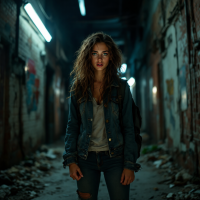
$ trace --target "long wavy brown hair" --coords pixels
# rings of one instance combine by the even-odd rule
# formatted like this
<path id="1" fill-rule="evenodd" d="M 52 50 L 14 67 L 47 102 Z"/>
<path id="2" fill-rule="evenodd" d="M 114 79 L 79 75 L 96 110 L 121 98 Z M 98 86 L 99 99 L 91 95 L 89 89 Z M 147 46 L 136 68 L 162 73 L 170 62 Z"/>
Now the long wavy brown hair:
<path id="1" fill-rule="evenodd" d="M 101 95 L 101 100 L 106 90 L 110 88 L 110 92 L 111 90 L 111 84 L 113 80 L 113 79 L 117 78 L 119 80 L 121 64 L 121 60 L 122 58 L 120 49 L 118 47 L 110 36 L 102 32 L 98 32 L 90 35 L 83 41 L 81 46 L 77 52 L 76 51 L 77 56 L 75 61 L 74 64 L 72 72 L 71 71 L 70 76 L 73 76 L 72 86 L 71 87 L 70 92 L 72 95 L 72 91 L 75 95 L 81 90 L 81 96 L 80 101 L 85 95 L 87 100 L 88 98 L 88 88 L 90 87 L 92 92 L 94 88 L 95 70 L 91 62 L 91 57 L 93 46 L 98 43 L 103 42 L 105 43 L 109 50 L 110 55 L 111 59 L 106 69 L 103 82 L 103 89 Z"/>

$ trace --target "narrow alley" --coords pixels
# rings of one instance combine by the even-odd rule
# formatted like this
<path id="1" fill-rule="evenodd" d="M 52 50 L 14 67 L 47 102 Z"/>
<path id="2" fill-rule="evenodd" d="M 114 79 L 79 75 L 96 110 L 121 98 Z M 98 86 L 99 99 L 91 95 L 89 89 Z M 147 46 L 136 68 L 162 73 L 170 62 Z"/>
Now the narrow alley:
<path id="1" fill-rule="evenodd" d="M 62 165 L 62 153 L 64 146 L 61 140 L 53 145 L 47 146 L 43 145 L 40 150 L 35 155 L 13 167 L 0 173 L 0 179 L 1 183 L 5 183 L 1 187 L 0 192 L 0 196 L 2 199 L 15 200 L 24 200 L 29 199 L 42 200 L 69 199 L 67 200 L 79 199 L 76 192 L 77 188 L 76 182 L 69 176 L 69 168 L 64 169 Z M 145 200 L 152 199 L 156 200 L 165 199 L 174 199 L 178 200 L 187 199 L 194 199 L 198 200 L 200 197 L 200 185 L 199 187 L 200 180 L 186 173 L 179 173 L 184 170 L 176 165 L 171 156 L 166 154 L 166 150 L 162 144 L 157 149 L 140 157 L 138 162 L 142 163 L 142 169 L 135 174 L 135 181 L 131 183 L 130 192 L 130 200 Z M 103 173 L 102 172 L 99 190 L 99 200 L 109 199 L 109 195 L 107 189 Z M 151 149 L 152 145 L 145 147 Z M 6 197 L 2 198 L 3 194 Z M 4 179 L 2 178 L 4 174 Z"/>
<path id="2" fill-rule="evenodd" d="M 0 0 L 0 200 L 49 200 L 66 199 L 73 200 L 78 198 L 76 181 L 70 177 L 69 167 L 75 179 L 80 165 L 77 158 L 82 158 L 87 164 L 86 170 L 90 171 L 91 164 L 88 156 L 103 152 L 109 164 L 105 163 L 106 169 L 111 170 L 111 166 L 118 167 L 117 176 L 123 169 L 124 181 L 131 181 L 129 199 L 142 200 L 152 199 L 157 200 L 167 199 L 176 200 L 200 200 L 200 0 L 103 0 L 99 1 L 87 0 Z M 93 195 L 78 190 L 80 199 L 96 198 L 97 191 L 99 200 L 115 199 L 117 194 L 128 196 L 127 187 L 119 186 L 120 190 L 116 189 L 113 176 L 108 173 L 108 180 L 111 181 L 109 193 L 102 171 L 99 189 L 95 187 Z M 94 178 L 95 184 L 82 184 L 81 180 L 78 187 L 86 188 L 91 191 L 93 186 L 98 184 L 99 180 Z M 103 163 L 99 157 L 95 162 Z M 117 164 L 112 163 L 112 159 L 116 159 Z M 67 168 L 63 168 L 63 161 Z"/>

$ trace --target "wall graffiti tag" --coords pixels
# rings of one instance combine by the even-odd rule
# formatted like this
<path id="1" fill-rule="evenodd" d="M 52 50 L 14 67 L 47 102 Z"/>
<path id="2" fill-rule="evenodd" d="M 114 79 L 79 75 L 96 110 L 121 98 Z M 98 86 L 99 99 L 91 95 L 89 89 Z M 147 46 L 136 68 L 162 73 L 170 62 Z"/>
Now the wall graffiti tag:
<path id="1" fill-rule="evenodd" d="M 27 95 L 26 102 L 27 106 L 28 114 L 32 111 L 36 111 L 37 109 L 38 104 L 39 100 L 39 88 L 40 82 L 38 78 L 37 77 L 36 73 L 35 64 L 33 60 L 29 59 L 25 68 L 26 72 L 26 89 Z"/>

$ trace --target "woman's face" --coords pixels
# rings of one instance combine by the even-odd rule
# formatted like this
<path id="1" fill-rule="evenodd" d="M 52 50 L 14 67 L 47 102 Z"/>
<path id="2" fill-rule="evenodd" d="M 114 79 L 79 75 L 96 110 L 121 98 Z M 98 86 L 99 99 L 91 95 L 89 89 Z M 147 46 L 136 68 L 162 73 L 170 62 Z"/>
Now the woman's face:
<path id="1" fill-rule="evenodd" d="M 92 51 L 91 59 L 92 65 L 95 69 L 95 70 L 100 71 L 101 71 L 105 70 L 108 65 L 111 58 L 108 47 L 107 48 L 106 44 L 103 42 L 100 43 L 96 43 L 93 48 Z"/>

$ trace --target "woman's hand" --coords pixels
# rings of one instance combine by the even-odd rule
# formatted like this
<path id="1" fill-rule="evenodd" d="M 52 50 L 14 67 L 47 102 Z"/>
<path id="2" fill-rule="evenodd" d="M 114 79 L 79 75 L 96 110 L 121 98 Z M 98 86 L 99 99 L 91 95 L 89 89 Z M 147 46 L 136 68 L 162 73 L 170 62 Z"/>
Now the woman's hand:
<path id="1" fill-rule="evenodd" d="M 74 181 L 76 178 L 77 181 L 81 179 L 83 176 L 82 172 L 81 171 L 77 164 L 73 163 L 69 165 L 70 177 L 72 177 Z"/>
<path id="2" fill-rule="evenodd" d="M 122 183 L 122 185 L 128 185 L 132 182 L 134 181 L 135 177 L 134 171 L 124 168 L 123 173 L 122 171 L 121 179 L 120 183 Z"/>

